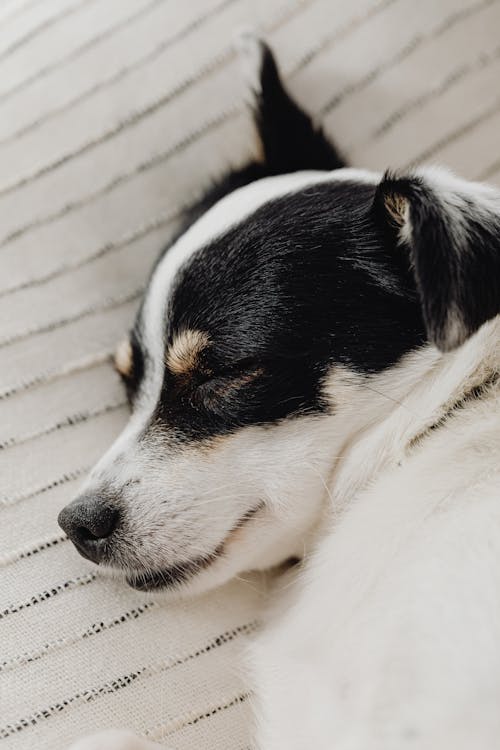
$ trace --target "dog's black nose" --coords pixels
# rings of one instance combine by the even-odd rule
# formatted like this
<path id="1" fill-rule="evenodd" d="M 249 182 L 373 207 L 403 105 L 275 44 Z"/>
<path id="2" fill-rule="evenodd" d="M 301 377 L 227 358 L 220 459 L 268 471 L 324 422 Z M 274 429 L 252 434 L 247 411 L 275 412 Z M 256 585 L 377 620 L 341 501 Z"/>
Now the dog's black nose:
<path id="1" fill-rule="evenodd" d="M 62 509 L 58 518 L 59 524 L 82 555 L 94 562 L 99 563 L 102 559 L 108 541 L 118 523 L 119 513 L 117 509 L 98 497 L 84 495 Z"/>

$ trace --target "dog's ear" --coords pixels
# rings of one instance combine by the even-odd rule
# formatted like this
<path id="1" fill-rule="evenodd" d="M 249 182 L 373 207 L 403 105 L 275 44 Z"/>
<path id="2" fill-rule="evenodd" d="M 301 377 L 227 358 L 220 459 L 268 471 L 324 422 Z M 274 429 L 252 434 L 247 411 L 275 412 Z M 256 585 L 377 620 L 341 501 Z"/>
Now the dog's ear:
<path id="1" fill-rule="evenodd" d="M 271 49 L 263 39 L 251 29 L 239 33 L 235 41 L 251 91 L 251 104 L 262 150 L 263 160 L 269 174 L 283 174 L 307 169 L 332 170 L 346 166 L 343 159 L 333 144 L 314 121 L 295 101 L 290 95 L 283 84 L 275 58 Z"/>
<path id="2" fill-rule="evenodd" d="M 485 322 L 500 313 L 500 194 L 492 188 L 460 180 L 444 170 L 429 169 L 407 176 L 385 174 L 377 190 L 375 205 L 377 213 L 396 240 L 396 252 L 407 253 L 422 306 L 423 317 L 429 339 L 442 351 L 452 350 L 461 344 Z"/>

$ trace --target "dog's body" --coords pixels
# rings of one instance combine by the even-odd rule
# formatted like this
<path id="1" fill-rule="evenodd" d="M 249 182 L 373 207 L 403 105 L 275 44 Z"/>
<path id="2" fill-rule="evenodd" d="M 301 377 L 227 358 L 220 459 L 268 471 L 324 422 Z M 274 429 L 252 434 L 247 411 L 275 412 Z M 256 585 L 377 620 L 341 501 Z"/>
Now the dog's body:
<path id="1" fill-rule="evenodd" d="M 312 551 L 298 582 L 280 595 L 248 656 L 254 684 L 260 750 L 358 750 L 496 748 L 500 731 L 500 442 L 500 197 L 495 191 L 457 179 L 439 170 L 425 170 L 399 179 L 342 168 L 340 157 L 281 88 L 271 54 L 259 41 L 248 37 L 245 44 L 256 60 L 258 117 L 265 160 L 229 175 L 194 209 L 190 223 L 156 267 L 130 343 L 120 349 L 116 363 L 126 380 L 133 406 L 132 421 L 91 475 L 85 495 L 62 512 L 60 521 L 84 556 L 127 570 L 129 582 L 139 588 L 182 587 L 194 592 L 220 584 L 241 570 L 276 564 L 308 547 Z M 85 740 L 77 747 L 99 750 L 147 749 L 151 744 L 119 732 Z"/>
<path id="2" fill-rule="evenodd" d="M 459 353 L 439 359 L 429 352 L 404 373 L 410 382 L 380 389 L 396 398 L 388 412 L 363 433 L 346 452 L 332 483 L 333 508 L 347 508 L 330 527 L 285 607 L 254 647 L 255 683 L 258 687 L 260 723 L 259 747 L 272 750 L 301 749 L 397 750 L 408 747 L 429 750 L 494 750 L 500 735 L 500 567 L 500 403 L 497 388 L 486 389 L 478 398 L 474 386 L 499 369 L 499 322 L 467 342 Z M 453 410 L 440 427 L 428 431 L 442 407 Z"/>

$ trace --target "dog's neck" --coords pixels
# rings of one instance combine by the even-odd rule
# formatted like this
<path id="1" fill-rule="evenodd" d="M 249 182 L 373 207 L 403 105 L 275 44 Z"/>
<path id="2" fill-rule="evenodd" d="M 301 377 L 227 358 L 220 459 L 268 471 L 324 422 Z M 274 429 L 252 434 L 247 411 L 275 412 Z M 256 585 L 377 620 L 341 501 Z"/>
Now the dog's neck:
<path id="1" fill-rule="evenodd" d="M 462 346 L 455 351 L 444 354 L 430 345 L 407 356 L 396 368 L 382 374 L 367 377 L 353 376 L 344 371 L 332 374 L 332 393 L 346 393 L 339 406 L 345 424 L 351 427 L 334 468 L 330 486 L 334 507 L 339 510 L 384 468 L 401 462 L 412 448 L 424 441 L 427 435 L 440 426 L 459 408 L 466 408 L 469 400 L 496 390 L 500 387 L 500 315 L 486 324 Z"/>

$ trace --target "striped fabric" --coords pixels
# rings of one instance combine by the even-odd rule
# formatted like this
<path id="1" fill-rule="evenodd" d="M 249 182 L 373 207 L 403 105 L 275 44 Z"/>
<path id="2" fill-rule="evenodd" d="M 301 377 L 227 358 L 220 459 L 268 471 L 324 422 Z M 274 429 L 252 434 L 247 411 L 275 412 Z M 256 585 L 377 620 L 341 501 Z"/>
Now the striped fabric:
<path id="1" fill-rule="evenodd" d="M 242 658 L 244 643 L 257 626 L 266 592 L 265 580 L 247 577 L 198 600 L 166 604 L 161 597 L 137 594 L 100 573 L 78 556 L 56 526 L 57 511 L 73 496 L 86 472 L 128 419 L 124 395 L 110 362 L 111 350 L 130 324 L 153 260 L 174 229 L 182 207 L 226 165 L 241 163 L 253 150 L 253 134 L 230 41 L 235 28 L 251 24 L 263 29 L 277 50 L 291 91 L 326 124 L 352 162 L 367 167 L 404 166 L 423 160 L 445 162 L 467 176 L 500 182 L 500 155 L 497 136 L 500 125 L 500 0 L 187 0 L 2 0 L 0 7 L 0 577 L 0 748 L 62 750 L 76 735 L 111 725 L 128 726 L 179 749 L 241 750 L 251 745 L 249 703 Z"/>

